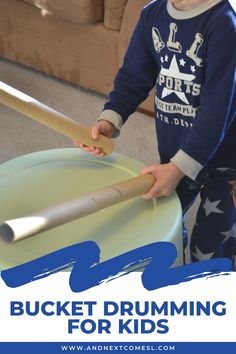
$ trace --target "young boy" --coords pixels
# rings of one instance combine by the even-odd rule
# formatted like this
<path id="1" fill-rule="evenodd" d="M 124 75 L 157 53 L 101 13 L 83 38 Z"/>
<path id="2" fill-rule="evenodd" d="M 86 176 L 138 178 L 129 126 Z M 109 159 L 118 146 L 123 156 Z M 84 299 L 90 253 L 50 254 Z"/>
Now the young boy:
<path id="1" fill-rule="evenodd" d="M 192 262 L 215 257 L 228 257 L 233 260 L 236 249 L 236 212 L 232 196 L 232 184 L 236 176 L 236 101 L 235 78 L 236 48 L 236 19 L 234 11 L 228 0 L 154 0 L 143 9 L 124 59 L 123 65 L 118 72 L 114 82 L 114 90 L 109 94 L 109 99 L 96 123 L 92 128 L 92 136 L 95 140 L 101 134 L 110 137 L 117 136 L 122 125 L 148 95 L 150 90 L 156 85 L 155 112 L 157 139 L 161 163 L 144 168 L 142 173 L 152 173 L 156 179 L 154 186 L 143 196 L 148 199 L 157 196 L 169 196 L 175 189 L 180 199 L 184 215 L 200 191 L 201 201 L 191 239 L 190 247 Z M 82 145 L 78 142 L 77 146 L 98 156 L 104 155 L 102 150 Z"/>

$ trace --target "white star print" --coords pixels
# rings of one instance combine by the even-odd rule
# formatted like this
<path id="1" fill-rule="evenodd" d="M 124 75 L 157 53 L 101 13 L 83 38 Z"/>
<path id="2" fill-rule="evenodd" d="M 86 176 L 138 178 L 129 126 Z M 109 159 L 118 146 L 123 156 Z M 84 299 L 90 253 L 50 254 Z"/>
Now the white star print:
<path id="1" fill-rule="evenodd" d="M 174 55 L 171 61 L 169 69 L 162 68 L 160 72 L 161 75 L 178 79 L 184 80 L 189 82 L 194 80 L 195 79 L 195 75 L 183 73 L 180 72 L 179 69 L 176 58 L 176 56 Z M 182 92 L 176 91 L 172 89 L 167 89 L 166 86 L 163 90 L 162 94 L 162 98 L 163 98 L 173 93 L 177 95 L 177 98 L 178 96 L 180 100 L 187 104 L 189 104 L 189 102 L 184 92 Z"/>
<path id="2" fill-rule="evenodd" d="M 167 63 L 169 58 L 167 54 L 165 56 L 165 60 Z"/>
<path id="3" fill-rule="evenodd" d="M 180 65 L 184 67 L 186 63 L 186 61 L 182 58 L 183 59 L 179 60 Z"/>
<path id="4" fill-rule="evenodd" d="M 205 209 L 206 215 L 207 216 L 208 216 L 212 213 L 223 213 L 223 211 L 221 211 L 218 207 L 217 209 L 218 204 L 222 201 L 220 200 L 211 202 L 208 198 L 207 198 L 203 207 Z"/>
<path id="5" fill-rule="evenodd" d="M 195 66 L 193 64 L 191 67 L 191 70 L 194 74 L 196 71 Z"/>
<path id="6" fill-rule="evenodd" d="M 231 229 L 225 232 L 221 232 L 222 235 L 225 236 L 223 243 L 225 242 L 230 238 L 235 238 L 236 240 L 236 224 L 234 224 Z"/>
<path id="7" fill-rule="evenodd" d="M 160 58 L 162 63 L 164 62 L 164 58 L 162 57 Z"/>
<path id="8" fill-rule="evenodd" d="M 214 254 L 214 252 L 210 253 L 205 253 L 201 252 L 201 251 L 196 245 L 195 247 L 195 253 L 194 251 L 193 256 L 198 260 L 207 260 L 211 258 L 212 258 L 212 257 Z"/>

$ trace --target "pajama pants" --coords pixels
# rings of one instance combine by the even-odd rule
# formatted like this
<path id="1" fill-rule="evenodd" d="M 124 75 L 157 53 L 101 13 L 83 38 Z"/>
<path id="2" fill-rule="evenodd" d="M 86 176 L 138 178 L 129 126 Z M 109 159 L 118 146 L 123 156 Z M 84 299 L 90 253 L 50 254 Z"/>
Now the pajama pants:
<path id="1" fill-rule="evenodd" d="M 184 216 L 200 192 L 201 201 L 197 213 L 196 220 L 190 240 L 190 255 L 193 262 L 212 258 L 227 257 L 231 259 L 233 265 L 236 252 L 236 209 L 233 200 L 232 190 L 233 182 L 236 177 L 236 169 L 223 168 L 209 168 L 208 171 L 203 173 L 201 177 L 196 180 L 198 181 L 193 181 L 187 177 L 183 178 L 176 190 L 181 203 Z M 185 247 L 187 244 L 187 234 L 185 226 L 183 231 L 184 243 Z"/>

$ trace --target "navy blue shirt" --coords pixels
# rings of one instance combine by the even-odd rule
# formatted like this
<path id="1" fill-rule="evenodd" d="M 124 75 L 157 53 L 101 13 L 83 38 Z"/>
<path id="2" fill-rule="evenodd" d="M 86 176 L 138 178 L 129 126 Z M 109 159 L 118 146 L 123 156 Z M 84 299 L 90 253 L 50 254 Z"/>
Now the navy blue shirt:
<path id="1" fill-rule="evenodd" d="M 219 167 L 229 167 L 236 168 L 236 76 L 235 72 L 236 56 L 236 20 L 235 13 L 227 0 L 213 1 L 213 5 L 190 11 L 178 11 L 169 3 L 165 0 L 154 0 L 144 8 L 136 27 L 122 65 L 114 81 L 114 89 L 109 96 L 109 100 L 104 107 L 117 113 L 121 116 L 123 124 L 138 106 L 148 95 L 151 89 L 156 85 L 155 108 L 156 131 L 161 162 L 166 163 L 178 156 L 178 161 L 183 155 L 190 163 L 196 164 L 198 173 L 202 167 L 211 165 Z"/>

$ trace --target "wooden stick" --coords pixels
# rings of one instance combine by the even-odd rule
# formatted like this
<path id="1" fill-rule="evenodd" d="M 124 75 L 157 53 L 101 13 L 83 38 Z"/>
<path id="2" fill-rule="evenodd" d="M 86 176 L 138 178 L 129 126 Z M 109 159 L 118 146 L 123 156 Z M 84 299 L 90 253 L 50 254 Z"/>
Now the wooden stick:
<path id="1" fill-rule="evenodd" d="M 141 195 L 151 188 L 154 183 L 155 179 L 152 174 L 146 174 L 141 176 L 130 179 L 117 184 L 113 185 L 107 187 L 72 200 L 49 208 L 27 216 L 6 221 L 4 224 L 0 225 L 0 238 L 7 243 L 18 241 L 55 227 L 96 212 L 100 210 L 121 202 Z"/>
<path id="2" fill-rule="evenodd" d="M 74 140 L 78 141 L 88 146 L 95 146 L 103 149 L 104 153 L 108 155 L 113 151 L 115 145 L 113 140 L 101 135 L 98 140 L 92 140 L 90 132 L 88 128 L 81 125 L 75 121 L 61 113 L 58 112 L 43 104 L 31 97 L 21 92 L 2 82 L 0 82 L 0 103 L 10 107 L 15 110 L 36 121 Z"/>

